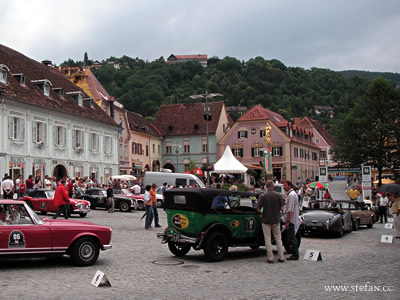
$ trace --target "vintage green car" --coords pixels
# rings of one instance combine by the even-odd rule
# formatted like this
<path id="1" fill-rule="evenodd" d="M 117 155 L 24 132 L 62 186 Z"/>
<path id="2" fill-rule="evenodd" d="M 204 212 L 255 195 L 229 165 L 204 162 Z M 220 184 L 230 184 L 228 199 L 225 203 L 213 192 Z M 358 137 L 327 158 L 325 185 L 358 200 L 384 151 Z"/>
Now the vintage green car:
<path id="1" fill-rule="evenodd" d="M 163 233 L 158 233 L 157 236 L 162 239 L 162 243 L 168 243 L 169 250 L 176 256 L 183 256 L 187 254 L 192 247 L 196 250 L 203 249 L 206 258 L 210 261 L 222 261 L 227 254 L 229 247 L 235 247 L 246 246 L 255 249 L 261 246 L 265 245 L 264 240 L 261 223 L 261 214 L 253 207 L 240 205 L 240 198 L 249 198 L 249 196 L 255 194 L 214 189 L 198 188 L 191 188 L 183 189 L 179 188 L 168 190 L 165 194 L 165 199 L 164 203 L 167 215 L 168 222 L 168 226 Z M 227 200 L 227 204 L 225 208 L 212 208 L 213 199 L 217 196 L 225 196 Z M 283 234 L 282 239 L 286 252 L 291 253 L 285 236 Z M 299 231 L 297 236 L 300 244 L 301 237 Z"/>

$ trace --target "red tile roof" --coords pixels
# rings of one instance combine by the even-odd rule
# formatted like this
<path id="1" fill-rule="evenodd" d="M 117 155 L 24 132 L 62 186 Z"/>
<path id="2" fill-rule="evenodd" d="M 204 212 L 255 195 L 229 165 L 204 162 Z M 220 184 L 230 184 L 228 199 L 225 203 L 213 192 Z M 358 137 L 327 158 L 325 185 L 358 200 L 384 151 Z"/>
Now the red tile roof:
<path id="1" fill-rule="evenodd" d="M 174 56 L 178 59 L 207 59 L 208 56 L 207 55 L 203 55 L 200 54 L 196 55 L 176 55 Z"/>
<path id="2" fill-rule="evenodd" d="M 160 138 L 161 136 L 160 132 L 149 122 L 141 115 L 137 113 L 126 111 L 127 113 L 128 121 L 130 129 L 136 132 L 149 135 Z"/>
<path id="3" fill-rule="evenodd" d="M 95 100 L 102 100 L 100 99 L 110 100 L 114 98 L 108 94 L 108 93 L 94 75 L 91 71 L 89 67 L 88 69 L 85 70 L 85 74 L 87 75 L 87 81 L 89 88 L 90 89 Z"/>
<path id="4" fill-rule="evenodd" d="M 291 131 L 295 131 L 305 134 L 303 135 L 313 136 L 312 130 L 308 130 L 301 126 L 292 124 L 293 123 L 289 122 L 281 115 L 268 109 L 264 108 L 260 105 L 256 105 L 238 119 L 238 122 L 243 121 L 269 120 L 277 126 L 277 127 L 282 128 L 289 126 L 293 130 Z M 318 146 L 313 143 L 311 143 L 304 139 L 297 137 L 294 133 L 291 137 L 285 133 L 286 136 L 293 141 L 311 146 L 318 148 Z"/>
<path id="5" fill-rule="evenodd" d="M 311 130 L 313 126 L 326 141 L 332 148 L 334 145 L 334 137 L 317 121 L 313 119 L 308 117 L 305 117 L 301 120 L 300 125 Z"/>
<path id="6" fill-rule="evenodd" d="M 187 104 L 183 104 L 161 105 L 157 113 L 154 124 L 159 130 L 163 136 L 199 135 L 203 135 L 206 134 L 206 122 L 204 119 L 204 103 L 189 103 Z M 217 102 L 209 102 L 210 111 L 212 115 L 212 120 L 208 122 L 208 130 L 209 134 L 215 134 L 216 132 L 220 116 L 224 105 L 224 101 L 219 101 Z"/>
<path id="7" fill-rule="evenodd" d="M 6 65 L 10 70 L 7 75 L 7 84 L 0 83 L 0 87 L 5 89 L 4 96 L 10 99 L 32 105 L 74 115 L 83 119 L 88 119 L 112 125 L 118 126 L 99 106 L 95 105 L 91 106 L 87 101 L 83 101 L 83 107 L 79 106 L 67 93 L 81 91 L 85 97 L 90 98 L 83 90 L 71 82 L 55 68 L 46 66 L 4 45 L 0 45 L 0 64 Z M 48 79 L 52 84 L 49 98 L 46 96 L 31 82 L 37 80 L 43 80 Z M 25 77 L 25 86 L 23 86 L 14 78 L 12 74 L 17 74 L 22 73 Z M 53 88 L 62 88 L 64 92 L 64 99 L 61 98 Z"/>

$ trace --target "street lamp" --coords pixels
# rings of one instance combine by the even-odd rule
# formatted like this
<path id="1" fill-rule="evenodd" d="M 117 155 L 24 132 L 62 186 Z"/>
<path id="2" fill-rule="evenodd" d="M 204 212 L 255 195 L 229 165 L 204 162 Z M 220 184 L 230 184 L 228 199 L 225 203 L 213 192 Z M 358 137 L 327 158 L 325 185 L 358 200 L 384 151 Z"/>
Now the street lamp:
<path id="1" fill-rule="evenodd" d="M 207 149 L 206 153 L 207 161 L 207 181 L 206 186 L 208 187 L 210 186 L 209 165 L 209 150 L 208 129 L 208 123 L 212 118 L 212 114 L 210 113 L 210 109 L 208 105 L 208 98 L 211 98 L 224 95 L 217 93 L 211 93 L 209 94 L 207 90 L 205 94 L 191 95 L 190 98 L 195 99 L 201 98 L 205 99 L 204 114 L 204 119 L 206 122 L 206 129 Z"/>
<path id="2" fill-rule="evenodd" d="M 175 147 L 176 147 L 175 154 L 176 152 L 176 164 L 177 162 L 175 173 L 177 173 L 178 169 L 178 159 L 179 149 L 183 146 L 180 144 L 173 144 L 170 146 Z"/>

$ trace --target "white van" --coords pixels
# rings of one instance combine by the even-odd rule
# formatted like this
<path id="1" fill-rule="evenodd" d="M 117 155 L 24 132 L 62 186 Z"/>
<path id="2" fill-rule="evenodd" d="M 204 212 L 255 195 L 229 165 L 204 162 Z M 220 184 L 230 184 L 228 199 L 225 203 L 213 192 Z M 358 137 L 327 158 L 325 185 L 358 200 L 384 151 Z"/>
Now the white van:
<path id="1" fill-rule="evenodd" d="M 178 187 L 182 186 L 183 187 L 195 185 L 195 184 L 202 188 L 205 187 L 204 183 L 196 176 L 192 174 L 175 173 L 157 172 L 146 172 L 144 176 L 143 183 L 145 186 L 150 185 L 154 183 L 160 186 L 165 182 L 169 185 Z"/>

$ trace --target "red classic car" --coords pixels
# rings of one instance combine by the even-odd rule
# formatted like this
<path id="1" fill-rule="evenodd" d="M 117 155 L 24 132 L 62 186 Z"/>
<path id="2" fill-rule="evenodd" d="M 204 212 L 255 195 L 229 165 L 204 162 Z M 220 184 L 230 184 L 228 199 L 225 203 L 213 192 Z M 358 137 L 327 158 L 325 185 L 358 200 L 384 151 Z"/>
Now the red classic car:
<path id="1" fill-rule="evenodd" d="M 25 201 L 34 211 L 47 212 L 57 212 L 58 207 L 54 206 L 54 202 L 53 197 L 54 199 L 55 190 L 36 189 L 32 191 L 29 195 L 21 198 L 18 200 Z M 88 201 L 79 199 L 72 199 L 71 197 L 70 202 L 70 210 L 69 208 L 70 213 L 74 213 L 78 214 L 82 217 L 85 217 L 90 210 L 90 204 Z"/>
<path id="2" fill-rule="evenodd" d="M 113 195 L 116 196 L 120 196 L 130 198 L 135 200 L 137 204 L 136 206 L 138 210 L 144 210 L 144 196 L 142 195 L 137 195 L 133 193 L 128 189 L 113 188 Z"/>
<path id="3" fill-rule="evenodd" d="M 0 258 L 30 256 L 61 256 L 65 254 L 69 255 L 75 264 L 81 266 L 86 266 L 94 264 L 98 258 L 100 250 L 111 249 L 111 228 L 105 226 L 101 226 L 88 222 L 58 219 L 54 220 L 50 220 L 46 218 L 41 218 L 28 206 L 26 202 L 10 200 L 0 200 Z"/>

